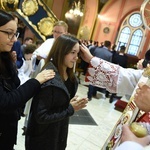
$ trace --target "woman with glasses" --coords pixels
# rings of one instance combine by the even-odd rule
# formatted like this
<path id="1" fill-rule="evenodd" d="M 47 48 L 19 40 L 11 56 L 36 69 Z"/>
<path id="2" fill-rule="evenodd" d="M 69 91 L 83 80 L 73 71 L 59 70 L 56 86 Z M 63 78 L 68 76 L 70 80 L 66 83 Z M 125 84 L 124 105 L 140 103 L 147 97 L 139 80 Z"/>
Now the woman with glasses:
<path id="1" fill-rule="evenodd" d="M 30 98 L 36 94 L 40 88 L 40 84 L 52 78 L 53 78 L 55 73 L 51 70 L 44 70 L 43 72 L 39 73 L 35 79 L 30 79 L 22 85 L 20 87 L 20 81 L 17 74 L 17 69 L 15 63 L 12 61 L 15 60 L 15 52 L 12 58 L 11 51 L 13 44 L 16 40 L 17 42 L 18 33 L 16 32 L 17 30 L 17 24 L 14 17 L 11 15 L 0 9 L 0 60 L 0 150 L 13 150 L 14 144 L 16 144 L 18 119 L 19 120 L 20 119 L 20 115 L 19 108 L 27 102 Z"/>

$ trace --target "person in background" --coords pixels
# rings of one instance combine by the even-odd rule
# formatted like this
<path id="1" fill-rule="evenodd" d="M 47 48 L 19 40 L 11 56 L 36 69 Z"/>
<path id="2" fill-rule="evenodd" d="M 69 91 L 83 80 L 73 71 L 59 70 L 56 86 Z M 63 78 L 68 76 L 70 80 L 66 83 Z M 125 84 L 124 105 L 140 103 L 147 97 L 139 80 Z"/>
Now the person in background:
<path id="1" fill-rule="evenodd" d="M 20 115 L 19 108 L 23 105 L 33 96 L 40 90 L 41 84 L 50 79 L 54 77 L 55 73 L 51 70 L 45 70 L 37 75 L 35 79 L 31 79 L 24 83 L 25 84 L 20 85 L 20 81 L 18 77 L 16 65 L 14 65 L 14 61 L 16 57 L 17 56 L 12 56 L 16 54 L 12 52 L 11 51 L 13 44 L 13 43 L 17 41 L 17 24 L 14 17 L 10 14 L 2 10 L 0 10 L 0 61 L 0 117 L 1 121 L 0 126 L 0 150 L 13 150 L 14 145 L 15 143 L 16 145 L 18 120 L 20 119 Z"/>
<path id="2" fill-rule="evenodd" d="M 120 49 L 120 51 L 113 54 L 112 61 L 112 63 L 118 64 L 124 68 L 127 68 L 128 58 L 128 57 L 125 53 L 126 47 L 125 46 L 121 46 Z"/>
<path id="3" fill-rule="evenodd" d="M 111 51 L 113 55 L 116 53 L 116 46 L 118 45 L 114 44 L 111 46 Z"/>
<path id="4" fill-rule="evenodd" d="M 16 40 L 18 41 L 14 42 L 13 46 L 11 51 L 15 51 L 16 53 L 16 57 L 17 57 L 16 61 L 16 65 L 19 70 L 23 64 L 23 60 L 22 57 L 23 59 L 23 54 L 22 54 L 20 41 Z"/>
<path id="5" fill-rule="evenodd" d="M 111 46 L 111 42 L 109 41 L 104 41 L 104 46 L 102 47 L 97 47 L 94 51 L 93 55 L 100 58 L 110 62 L 112 62 L 112 54 L 110 50 Z"/>
<path id="6" fill-rule="evenodd" d="M 33 55 L 34 52 L 36 48 L 36 45 L 34 44 L 30 44 L 26 46 L 24 50 L 23 59 L 23 64 L 21 68 L 19 69 L 18 70 L 18 75 L 21 81 L 21 85 L 22 84 L 30 78 L 35 70 L 36 60 L 36 56 Z"/>
<path id="7" fill-rule="evenodd" d="M 44 41 L 42 40 L 36 40 L 36 49 L 40 47 L 42 45 Z"/>
<path id="8" fill-rule="evenodd" d="M 92 55 L 93 55 L 95 50 L 99 45 L 98 46 L 98 41 L 94 41 L 94 45 L 90 46 L 89 49 Z"/>
<path id="9" fill-rule="evenodd" d="M 61 21 L 58 21 L 54 24 L 52 32 L 53 36 L 53 38 L 51 38 L 47 39 L 43 44 L 42 42 L 42 45 L 36 49 L 34 54 L 36 54 L 38 59 L 41 60 L 39 59 L 43 59 L 47 58 L 48 55 L 50 50 L 51 50 L 51 48 L 54 42 L 60 35 L 65 34 L 68 32 L 68 26 L 65 22 L 60 20 Z"/>
<path id="10" fill-rule="evenodd" d="M 42 45 L 44 41 L 42 40 L 36 40 L 36 49 L 37 49 Z M 37 55 L 36 56 L 36 67 L 37 67 L 41 59 L 41 56 Z"/>
<path id="11" fill-rule="evenodd" d="M 24 53 L 24 49 L 27 45 L 32 44 L 34 43 L 33 38 L 29 37 L 26 37 L 24 40 L 23 44 L 21 46 L 22 53 Z"/>
<path id="12" fill-rule="evenodd" d="M 104 46 L 104 42 L 101 42 L 99 47 L 102 48 Z"/>
<path id="13" fill-rule="evenodd" d="M 65 150 L 67 145 L 67 141 L 69 121 L 69 117 L 73 115 L 75 111 L 77 111 L 85 107 L 88 101 L 87 98 L 78 98 L 75 95 L 77 91 L 78 83 L 77 79 L 74 73 L 74 66 L 78 58 L 79 48 L 79 43 L 78 39 L 73 36 L 68 34 L 68 35 L 63 34 L 58 37 L 55 41 L 47 58 L 44 65 L 43 69 L 52 69 L 56 72 L 56 76 L 51 80 L 45 83 L 42 87 L 40 91 L 34 97 L 32 103 L 27 129 L 26 136 L 25 140 L 26 150 L 45 150 L 49 149 L 56 150 Z"/>

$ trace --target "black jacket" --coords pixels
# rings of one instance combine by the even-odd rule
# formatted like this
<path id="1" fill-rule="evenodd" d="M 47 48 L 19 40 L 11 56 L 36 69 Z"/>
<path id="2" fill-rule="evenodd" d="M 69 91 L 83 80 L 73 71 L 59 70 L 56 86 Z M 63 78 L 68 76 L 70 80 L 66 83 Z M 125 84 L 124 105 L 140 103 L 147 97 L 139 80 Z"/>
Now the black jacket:
<path id="1" fill-rule="evenodd" d="M 33 79 L 31 79 L 28 81 L 23 85 L 19 87 L 20 81 L 16 73 L 13 78 L 7 79 L 6 79 L 1 76 L 0 77 L 0 149 L 3 150 L 11 150 L 6 148 L 8 146 L 9 148 L 9 144 L 12 145 L 16 143 L 17 129 L 17 127 L 18 121 L 20 117 L 19 108 L 23 106 L 26 102 L 28 100 L 33 96 L 38 89 L 40 89 L 40 84 L 37 80 Z M 5 144 L 5 148 L 3 147 Z M 29 88 L 32 87 L 32 89 Z"/>
<path id="2" fill-rule="evenodd" d="M 119 65 L 123 67 L 123 68 L 127 68 L 128 58 L 129 57 L 125 54 L 121 55 L 119 53 L 115 53 L 113 56 L 112 61 L 112 63 L 118 64 Z"/>
<path id="3" fill-rule="evenodd" d="M 56 74 L 54 78 L 43 84 L 41 91 L 36 95 L 33 99 L 30 115 L 28 123 L 26 139 L 26 150 L 64 150 L 66 146 L 67 140 L 68 131 L 69 119 L 70 116 L 73 115 L 74 111 L 73 107 L 70 104 L 70 99 L 72 98 L 69 93 L 57 70 L 53 65 L 51 62 L 48 67 L 48 68 L 53 68 Z M 72 87 L 73 89 L 73 96 L 74 96 L 77 90 L 77 81 L 74 82 Z"/>

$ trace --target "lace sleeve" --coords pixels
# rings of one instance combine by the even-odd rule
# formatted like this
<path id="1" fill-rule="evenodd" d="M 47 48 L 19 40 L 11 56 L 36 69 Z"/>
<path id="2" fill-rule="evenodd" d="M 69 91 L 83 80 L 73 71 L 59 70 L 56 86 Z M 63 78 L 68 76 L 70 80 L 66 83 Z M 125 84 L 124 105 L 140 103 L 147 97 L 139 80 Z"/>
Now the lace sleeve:
<path id="1" fill-rule="evenodd" d="M 100 87 L 105 88 L 110 92 L 112 93 L 116 93 L 117 91 L 117 83 L 118 79 L 119 71 L 120 66 L 106 61 L 102 59 L 95 57 L 93 59 L 92 57 L 86 76 L 85 81 L 92 85 Z"/>

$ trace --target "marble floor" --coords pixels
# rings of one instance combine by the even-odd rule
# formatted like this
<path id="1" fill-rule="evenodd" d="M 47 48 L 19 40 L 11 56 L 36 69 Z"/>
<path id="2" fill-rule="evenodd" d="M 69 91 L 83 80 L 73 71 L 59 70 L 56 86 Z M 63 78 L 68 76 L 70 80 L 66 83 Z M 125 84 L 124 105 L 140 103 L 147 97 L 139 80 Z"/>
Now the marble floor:
<path id="1" fill-rule="evenodd" d="M 81 125 L 75 124 L 77 125 L 71 124 L 69 126 L 69 131 L 68 142 L 66 150 L 100 150 L 102 147 L 113 128 L 117 121 L 121 115 L 121 112 L 118 111 L 114 109 L 114 105 L 115 101 L 113 103 L 109 103 L 109 99 L 105 97 L 103 93 L 98 92 L 98 99 L 92 98 L 92 100 L 88 102 L 87 107 L 84 109 L 87 109 L 97 124 L 97 126 L 93 125 Z M 24 118 L 22 118 L 19 122 L 18 140 L 17 143 L 19 143 L 15 146 L 15 150 L 25 150 L 24 145 L 24 136 L 22 136 L 22 129 L 24 122 Z M 77 94 L 80 97 L 86 97 L 87 95 L 87 90 L 88 90 L 86 86 L 84 86 L 85 82 L 83 81 L 84 77 L 83 75 L 81 78 L 81 83 L 79 86 Z"/>

